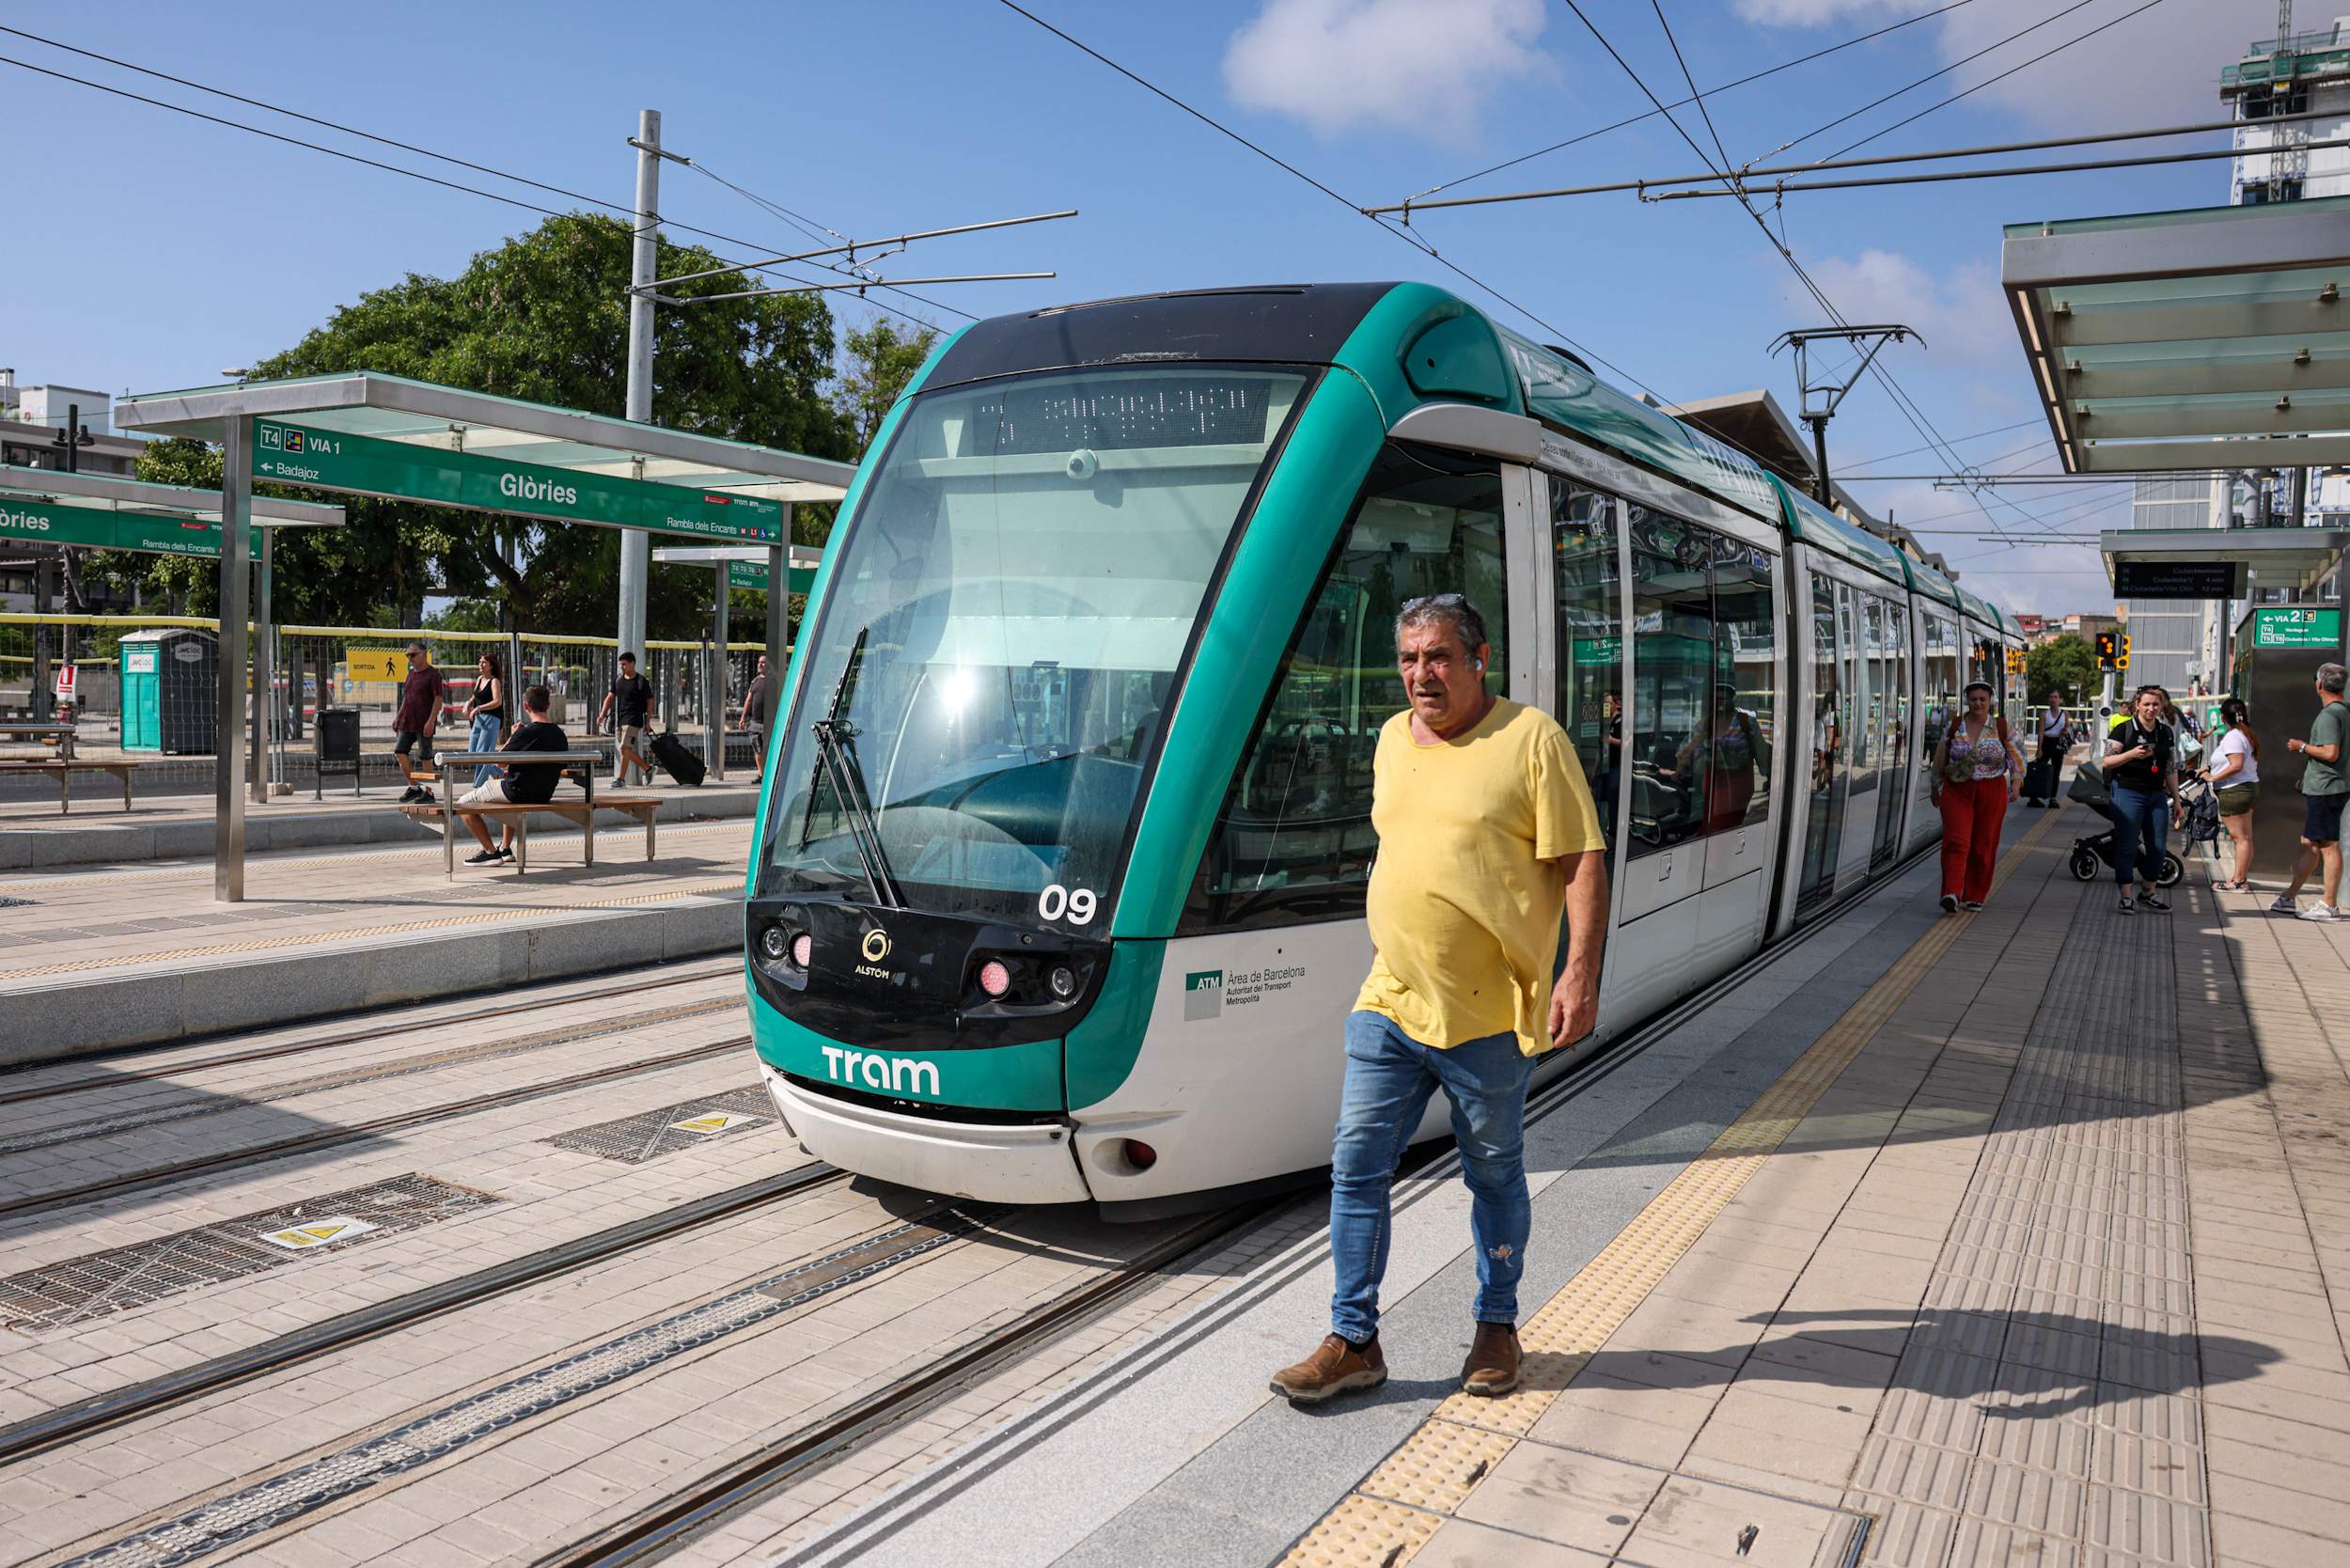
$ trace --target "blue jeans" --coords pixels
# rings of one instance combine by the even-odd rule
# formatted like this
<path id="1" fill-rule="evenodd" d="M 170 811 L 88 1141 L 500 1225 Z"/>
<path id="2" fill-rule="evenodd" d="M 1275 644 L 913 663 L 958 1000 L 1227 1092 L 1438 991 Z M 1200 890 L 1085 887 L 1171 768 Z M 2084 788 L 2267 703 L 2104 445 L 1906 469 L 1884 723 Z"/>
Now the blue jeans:
<path id="1" fill-rule="evenodd" d="M 1334 1330 L 1360 1344 L 1376 1332 L 1378 1290 L 1387 1260 L 1391 1231 L 1389 1193 L 1395 1168 L 1437 1087 L 1446 1090 L 1469 1191 L 1480 1287 L 1473 1315 L 1480 1322 L 1514 1325 L 1531 1214 L 1523 1161 L 1523 1114 L 1532 1065 L 1510 1032 L 1442 1050 L 1411 1041 L 1384 1014 L 1355 1011 L 1345 1023 L 1346 1074 L 1334 1147 L 1330 1231 L 1336 1276 L 1331 1315 Z"/>
<path id="2" fill-rule="evenodd" d="M 502 721 L 498 714 L 478 713 L 471 721 L 467 749 L 476 752 L 487 752 L 497 748 L 502 729 Z M 478 764 L 476 769 L 474 782 L 478 787 L 499 774 L 499 769 L 493 764 Z"/>
<path id="3" fill-rule="evenodd" d="M 2118 884 L 2126 891 L 2137 874 L 2151 883 L 2157 881 L 2165 853 L 2170 816 L 2166 795 L 2161 790 L 2144 790 L 2116 784 L 2108 790 L 2116 821 L 2114 862 Z M 2138 861 L 2145 862 L 2145 870 L 2139 873 Z"/>

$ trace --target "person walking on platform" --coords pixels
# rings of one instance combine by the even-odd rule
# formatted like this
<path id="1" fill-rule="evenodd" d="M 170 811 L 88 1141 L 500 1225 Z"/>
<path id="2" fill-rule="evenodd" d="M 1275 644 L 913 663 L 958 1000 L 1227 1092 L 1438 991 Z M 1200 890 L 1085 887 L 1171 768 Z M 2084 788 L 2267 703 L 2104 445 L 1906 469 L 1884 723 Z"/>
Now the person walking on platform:
<path id="1" fill-rule="evenodd" d="M 2216 885 L 2223 890 L 2250 891 L 2248 876 L 2254 852 L 2252 816 L 2259 786 L 2259 738 L 2248 727 L 2247 706 L 2242 700 L 2231 698 L 2219 704 L 2219 717 L 2225 730 L 2214 745 L 2212 759 L 2203 777 L 2217 789 L 2217 809 L 2232 843 L 2232 878 Z"/>
<path id="2" fill-rule="evenodd" d="M 412 641 L 407 647 L 407 670 L 394 721 L 394 759 L 408 785 L 400 798 L 401 803 L 430 803 L 436 798 L 431 792 L 433 742 L 447 684 L 446 674 L 431 664 L 429 651 L 421 641 Z"/>
<path id="3" fill-rule="evenodd" d="M 506 714 L 506 692 L 501 661 L 496 653 L 485 651 L 480 656 L 464 713 L 469 722 L 468 751 L 483 753 L 498 749 Z M 477 789 L 499 774 L 498 768 L 494 764 L 478 764 L 475 770 L 474 784 Z"/>
<path id="4" fill-rule="evenodd" d="M 2038 761 L 2045 788 L 2044 797 L 2029 798 L 2027 805 L 2056 809 L 2062 804 L 2058 797 L 2062 763 L 2070 746 L 2071 721 L 2061 706 L 2060 694 L 2053 689 L 2048 693 L 2046 708 L 2040 716 L 2038 727 Z"/>
<path id="5" fill-rule="evenodd" d="M 1571 1045 L 1593 1028 L 1608 902 L 1605 837 L 1578 760 L 1559 725 L 1543 712 L 1487 693 L 1483 673 L 1491 653 L 1481 615 L 1459 593 L 1444 593 L 1408 601 L 1396 619 L 1398 664 L 1410 707 L 1381 729 L 1373 760 L 1372 823 L 1380 843 L 1367 896 L 1374 963 L 1344 1027 L 1345 1078 L 1334 1142 L 1330 1231 L 1335 1275 L 1330 1333 L 1309 1357 L 1273 1375 L 1272 1389 L 1301 1405 L 1385 1382 L 1387 1372 L 1378 1336 L 1378 1292 L 1388 1254 L 1392 1173 L 1435 1090 L 1446 1091 L 1470 1201 L 1479 1285 L 1462 1388 L 1474 1395 L 1501 1396 L 1521 1380 L 1517 1294 L 1531 1223 L 1521 1132 L 1534 1058 Z M 1562 911 L 1568 931 L 1564 969 L 1554 976 Z"/>
<path id="6" fill-rule="evenodd" d="M 2338 903 L 2342 869 L 2340 835 L 2345 802 L 2350 802 L 2350 766 L 2345 766 L 2344 748 L 2350 742 L 2350 708 L 2344 705 L 2343 693 L 2350 675 L 2341 664 L 2328 663 L 2318 666 L 2314 685 L 2321 706 L 2307 739 L 2288 740 L 2288 749 L 2306 758 L 2300 789 L 2305 800 L 2305 823 L 2301 838 L 2302 849 L 2288 888 L 2269 906 L 2274 914 L 2297 914 L 2301 918 L 2326 923 L 2341 919 Z M 2308 877 L 2322 865 L 2321 901 L 2307 910 L 2298 909 L 2297 897 Z"/>
<path id="7" fill-rule="evenodd" d="M 1963 688 L 1966 711 L 1946 727 L 1935 751 L 1930 793 L 1943 819 L 1941 907 L 1945 913 L 1980 910 L 1990 892 L 2003 821 L 2009 804 L 2015 799 L 2024 764 L 2011 738 L 2005 717 L 1993 713 L 1994 690 L 1988 682 L 1973 680 Z"/>
<path id="8" fill-rule="evenodd" d="M 643 755 L 652 694 L 651 683 L 638 672 L 635 653 L 624 651 L 618 657 L 619 669 L 595 720 L 600 729 L 609 717 L 616 722 L 615 783 L 623 786 L 631 782 L 630 770 L 633 765 L 639 779 L 650 784 L 653 772 Z"/>
<path id="9" fill-rule="evenodd" d="M 2179 740 L 2176 730 L 2163 719 L 2169 700 L 2162 687 L 2147 684 L 2137 691 L 2130 714 L 2111 729 L 2105 748 L 2104 770 L 2115 823 L 2115 871 L 2120 891 L 2119 913 L 2133 917 L 2140 907 L 2167 913 L 2170 906 L 2156 892 L 2167 847 L 2167 831 L 2174 817 L 2184 817 L 2178 796 Z M 2133 898 L 2133 874 L 2138 886 Z"/>
<path id="10" fill-rule="evenodd" d="M 755 776 L 763 776 L 767 732 L 766 698 L 768 678 L 768 658 L 763 652 L 757 659 L 755 677 L 749 684 L 740 714 L 739 727 L 746 730 L 751 738 L 752 761 Z"/>

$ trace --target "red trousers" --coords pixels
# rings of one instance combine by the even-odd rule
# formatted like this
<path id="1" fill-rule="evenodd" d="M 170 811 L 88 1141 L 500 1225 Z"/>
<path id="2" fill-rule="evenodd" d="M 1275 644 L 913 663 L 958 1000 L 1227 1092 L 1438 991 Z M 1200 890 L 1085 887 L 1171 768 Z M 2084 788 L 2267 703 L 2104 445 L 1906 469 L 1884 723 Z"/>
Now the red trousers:
<path id="1" fill-rule="evenodd" d="M 2009 802 L 2008 781 L 2003 777 L 1944 784 L 1939 801 L 1944 831 L 1941 849 L 1942 892 L 1974 903 L 1985 902 L 1991 888 L 2004 817 Z"/>

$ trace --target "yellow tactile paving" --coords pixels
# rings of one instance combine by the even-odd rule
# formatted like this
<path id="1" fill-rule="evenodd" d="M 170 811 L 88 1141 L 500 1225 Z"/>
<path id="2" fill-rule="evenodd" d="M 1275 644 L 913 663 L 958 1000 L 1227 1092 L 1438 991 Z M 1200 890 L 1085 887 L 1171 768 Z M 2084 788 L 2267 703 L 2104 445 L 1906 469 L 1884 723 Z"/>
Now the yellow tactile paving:
<path id="1" fill-rule="evenodd" d="M 169 950 L 125 953 L 0 971 L 0 983 L 24 979 L 128 965 L 179 962 L 356 940 L 430 930 L 438 930 L 654 902 L 740 890 L 741 876 L 679 886 L 643 894 L 588 900 L 551 908 L 544 906 L 496 910 L 362 927 L 346 928 Z"/>
<path id="2" fill-rule="evenodd" d="M 1282 1559 L 1283 1568 L 1402 1568 L 1550 1406 L 1583 1367 L 1689 1248 L 1939 961 L 1968 923 L 1965 917 L 1939 921 L 1837 1020 L 1748 1109 L 1652 1200 L 1633 1220 L 1520 1328 L 1526 1374 L 1518 1391 L 1496 1399 L 1456 1393 Z M 2051 826 L 2044 815 L 2003 855 L 1994 884 L 2002 884 Z"/>

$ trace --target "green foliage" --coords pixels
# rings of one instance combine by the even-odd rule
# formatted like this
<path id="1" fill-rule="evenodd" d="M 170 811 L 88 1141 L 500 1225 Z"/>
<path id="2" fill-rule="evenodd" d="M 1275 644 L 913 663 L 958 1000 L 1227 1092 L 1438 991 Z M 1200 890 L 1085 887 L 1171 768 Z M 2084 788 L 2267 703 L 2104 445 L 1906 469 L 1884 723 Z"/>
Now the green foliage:
<path id="1" fill-rule="evenodd" d="M 2029 700 L 2035 704 L 2044 703 L 2050 689 L 2061 689 L 2066 702 L 2076 704 L 2092 699 L 2102 684 L 2092 644 L 2079 636 L 2066 633 L 2030 649 L 2027 656 L 2027 684 Z"/>
<path id="2" fill-rule="evenodd" d="M 906 330 L 888 319 L 877 317 L 871 323 L 845 334 L 843 363 L 832 401 L 850 427 L 858 453 L 870 446 L 881 423 L 939 338 L 937 328 L 927 325 Z"/>

